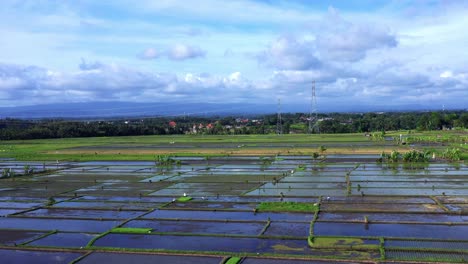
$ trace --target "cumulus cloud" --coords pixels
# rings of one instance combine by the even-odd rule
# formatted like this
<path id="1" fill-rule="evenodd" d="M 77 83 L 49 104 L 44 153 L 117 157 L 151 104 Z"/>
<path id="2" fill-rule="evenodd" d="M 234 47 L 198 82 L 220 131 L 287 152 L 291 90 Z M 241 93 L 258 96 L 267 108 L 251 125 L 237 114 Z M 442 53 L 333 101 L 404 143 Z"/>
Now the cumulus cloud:
<path id="1" fill-rule="evenodd" d="M 161 56 L 164 56 L 171 60 L 177 61 L 181 61 L 190 59 L 194 59 L 199 57 L 203 57 L 206 55 L 206 51 L 202 50 L 200 47 L 191 45 L 183 44 L 178 43 L 173 45 L 162 52 L 158 52 L 155 48 L 148 48 L 141 52 L 137 57 L 144 60 L 150 60 L 158 58 Z"/>
<path id="2" fill-rule="evenodd" d="M 77 71 L 53 71 L 41 67 L 4 64 L 0 64 L 0 103 L 4 106 L 13 105 L 96 101 L 131 101 L 135 102 L 182 101 L 201 101 L 218 102 L 222 101 L 239 102 L 271 102 L 280 96 L 284 104 L 304 105 L 304 111 L 308 105 L 311 80 L 316 80 L 318 102 L 328 110 L 338 111 L 341 106 L 362 105 L 367 104 L 386 105 L 390 100 L 394 104 L 414 104 L 430 98 L 438 98 L 448 105 L 459 106 L 464 104 L 463 95 L 468 84 L 468 73 L 454 73 L 452 78 L 431 77 L 417 72 L 389 69 L 377 74 L 353 73 L 334 75 L 333 69 L 305 70 L 288 70 L 276 71 L 264 79 L 252 80 L 245 78 L 239 70 L 223 76 L 204 73 L 188 73 L 180 75 L 143 71 L 114 64 L 96 62 L 100 67 L 83 67 Z"/>
<path id="3" fill-rule="evenodd" d="M 320 63 L 314 54 L 314 45 L 312 42 L 299 40 L 291 36 L 282 36 L 271 43 L 268 49 L 258 54 L 257 58 L 260 63 L 282 70 L 305 70 L 319 67 Z"/>
<path id="4" fill-rule="evenodd" d="M 398 43 L 396 36 L 387 28 L 382 26 L 350 22 L 342 18 L 335 9 L 331 8 L 328 13 L 320 22 L 317 26 L 312 27 L 310 32 L 303 33 L 299 36 L 282 36 L 271 42 L 267 49 L 259 53 L 256 57 L 261 64 L 269 66 L 279 70 L 308 70 L 321 68 L 325 65 L 330 65 L 344 62 L 351 63 L 364 59 L 369 51 L 377 49 L 390 48 L 396 47 Z"/>
<path id="5" fill-rule="evenodd" d="M 338 61 L 353 62 L 358 61 L 364 58 L 369 50 L 381 48 L 391 48 L 397 46 L 397 41 L 395 36 L 385 29 L 366 25 L 358 25 L 350 24 L 349 26 L 336 30 L 324 32 L 318 35 L 316 43 L 318 52 L 320 53 L 322 59 Z"/>
<path id="6" fill-rule="evenodd" d="M 329 60 L 351 62 L 359 61 L 365 57 L 368 51 L 381 48 L 392 48 L 398 45 L 397 37 L 388 27 L 375 23 L 348 21 L 340 15 L 336 9 L 330 7 L 328 12 L 318 25 L 320 27 L 315 37 L 315 41 L 318 52 L 323 60 Z"/>
<path id="7" fill-rule="evenodd" d="M 103 67 L 104 65 L 101 63 L 97 61 L 93 62 L 88 62 L 84 59 L 82 57 L 81 62 L 79 65 L 79 68 L 84 71 L 89 70 L 95 70 Z"/>
<path id="8" fill-rule="evenodd" d="M 168 58 L 172 60 L 184 60 L 191 59 L 199 57 L 204 57 L 206 53 L 206 52 L 199 47 L 197 46 L 192 46 L 184 44 L 174 44 L 168 51 Z"/>
<path id="9" fill-rule="evenodd" d="M 453 73 L 452 72 L 447 70 L 447 71 L 442 72 L 439 76 L 441 77 L 439 78 L 449 78 L 453 77 Z"/>
<path id="10" fill-rule="evenodd" d="M 466 69 L 466 51 L 467 35 L 463 33 L 468 24 L 466 3 L 459 1 L 437 1 L 431 4 L 393 1 L 371 5 L 334 3 L 343 7 L 342 14 L 335 9 L 300 2 L 276 1 L 261 2 L 252 0 L 229 1 L 221 12 L 215 0 L 203 0 L 195 7 L 186 6 L 186 1 L 144 1 L 138 5 L 130 5 L 130 0 L 118 0 L 108 6 L 122 14 L 118 19 L 93 12 L 94 8 L 103 8 L 97 1 L 66 1 L 21 5 L 6 3 L 0 12 L 2 19 L 0 34 L 9 37 L 0 42 L 0 105 L 9 105 L 70 101 L 115 100 L 143 101 L 154 100 L 217 100 L 271 101 L 280 96 L 284 102 L 306 103 L 312 81 L 316 80 L 318 101 L 337 106 L 365 103 L 386 104 L 392 101 L 396 103 L 411 103 L 438 97 L 465 105 L 468 76 Z M 170 73 L 154 72 L 154 65 L 136 60 L 158 61 L 158 68 Z M 111 51 L 101 48 L 111 45 Z M 425 101 L 423 105 L 432 105 L 431 101 Z M 79 57 L 94 58 L 80 61 Z M 104 61 L 114 61 L 118 64 L 109 64 Z M 27 65 L 45 65 L 40 67 Z"/>
<path id="11" fill-rule="evenodd" d="M 10 105 L 54 103 L 115 100 L 126 101 L 160 101 L 187 100 L 194 101 L 207 99 L 216 102 L 225 98 L 235 99 L 241 97 L 250 83 L 242 78 L 240 72 L 235 72 L 226 76 L 214 76 L 207 74 L 200 74 L 190 73 L 180 76 L 169 74 L 141 71 L 118 65 L 99 62 L 91 63 L 81 62 L 79 71 L 65 72 L 57 72 L 39 67 L 4 64 L 0 64 L 0 103 L 5 106 Z M 92 67 L 95 63 L 98 67 Z"/>
<path id="12" fill-rule="evenodd" d="M 155 50 L 157 49 L 152 48 L 148 48 L 144 50 L 138 57 L 145 60 L 149 60 L 158 58 L 161 55 Z"/>

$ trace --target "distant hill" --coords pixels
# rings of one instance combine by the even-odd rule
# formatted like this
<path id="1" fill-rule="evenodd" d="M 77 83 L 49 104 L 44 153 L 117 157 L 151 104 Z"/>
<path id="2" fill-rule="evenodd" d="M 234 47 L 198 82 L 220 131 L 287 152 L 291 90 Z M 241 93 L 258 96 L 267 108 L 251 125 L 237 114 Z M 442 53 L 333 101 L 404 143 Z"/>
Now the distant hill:
<path id="1" fill-rule="evenodd" d="M 235 103 L 146 103 L 124 102 L 87 102 L 85 103 L 47 104 L 41 105 L 10 107 L 0 107 L 0 118 L 19 118 L 24 119 L 57 118 L 85 119 L 100 118 L 131 117 L 136 117 L 181 116 L 186 115 L 205 116 L 246 115 L 271 114 L 277 112 L 277 105 L 275 101 L 269 104 Z M 390 111 L 394 112 L 405 111 L 442 110 L 440 109 L 425 109 L 419 105 L 390 106 L 376 105 L 337 106 L 327 105 L 323 106 L 319 104 L 318 112 L 359 112 Z M 291 112 L 301 112 L 308 113 L 310 108 L 306 105 L 300 104 L 285 104 L 281 106 L 282 113 Z"/>
<path id="2" fill-rule="evenodd" d="M 145 103 L 123 102 L 89 102 L 87 103 L 54 104 L 11 107 L 0 107 L 0 118 L 17 118 L 26 119 L 49 118 L 68 118 L 127 117 L 140 117 L 149 116 L 153 117 L 162 116 L 175 116 L 192 115 L 203 116 L 241 114 L 258 114 L 271 112 L 270 107 L 266 105 L 242 104 L 225 104 L 203 103 Z"/>

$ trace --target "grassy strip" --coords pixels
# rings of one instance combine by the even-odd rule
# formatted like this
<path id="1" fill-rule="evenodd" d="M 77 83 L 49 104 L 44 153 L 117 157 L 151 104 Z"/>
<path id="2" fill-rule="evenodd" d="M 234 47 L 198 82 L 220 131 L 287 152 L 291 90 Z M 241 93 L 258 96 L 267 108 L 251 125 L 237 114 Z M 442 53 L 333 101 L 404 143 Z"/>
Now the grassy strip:
<path id="1" fill-rule="evenodd" d="M 249 189 L 248 189 L 240 194 L 239 196 L 246 196 L 247 194 L 260 188 L 268 182 L 268 180 L 261 180 L 256 184 L 259 184 L 255 186 Z"/>
<path id="2" fill-rule="evenodd" d="M 229 257 L 231 258 L 227 259 L 228 260 L 223 263 L 225 264 L 235 264 L 240 263 L 241 259 L 241 257 Z"/>
<path id="3" fill-rule="evenodd" d="M 312 243 L 311 247 L 315 248 L 328 249 L 352 250 L 377 250 L 379 245 L 369 244 L 364 244 L 364 238 L 336 237 L 314 237 L 313 243 Z"/>
<path id="4" fill-rule="evenodd" d="M 461 254 L 468 253 L 468 250 L 459 249 L 441 248 L 429 248 L 407 247 L 385 247 L 385 239 L 382 237 L 362 237 L 364 238 L 356 237 L 309 237 L 308 242 L 309 246 L 316 248 L 329 249 L 352 250 L 366 250 L 379 249 L 380 255 L 381 260 L 387 260 L 386 252 L 387 250 L 398 251 L 428 253 L 446 253 Z M 370 239 L 379 240 L 379 245 L 357 245 L 352 243 L 359 243 L 363 239 Z M 399 240 L 418 241 L 423 241 L 418 239 L 401 239 Z M 434 261 L 438 259 L 428 258 L 423 260 Z M 454 241 L 445 241 L 448 242 L 456 242 Z M 402 258 L 402 260 L 408 260 L 403 258 Z M 465 240 L 460 242 L 466 242 Z"/>
<path id="5" fill-rule="evenodd" d="M 175 201 L 180 202 L 187 202 L 193 199 L 192 197 L 188 196 L 184 196 L 177 198 L 177 200 Z"/>
<path id="6" fill-rule="evenodd" d="M 318 203 L 312 204 L 313 203 L 295 202 L 262 202 L 257 206 L 258 211 L 263 212 L 315 212 L 317 211 L 319 207 Z"/>
<path id="7" fill-rule="evenodd" d="M 69 262 L 68 264 L 75 264 L 77 263 L 86 257 L 90 255 L 93 251 L 88 251 L 88 252 L 81 256 Z"/>
<path id="8" fill-rule="evenodd" d="M 160 209 L 170 205 L 175 201 L 170 201 L 165 203 L 164 203 L 156 208 L 150 209 L 148 213 L 157 209 Z"/>
<path id="9" fill-rule="evenodd" d="M 117 227 L 110 230 L 110 233 L 120 233 L 137 234 L 146 234 L 151 233 L 153 229 L 151 228 L 131 228 Z"/>
<path id="10" fill-rule="evenodd" d="M 51 231 L 47 233 L 32 239 L 19 244 L 19 246 L 24 246 L 29 243 L 33 242 L 46 237 L 50 235 L 54 234 L 58 232 L 57 230 L 52 230 L 54 231 Z"/>
<path id="11" fill-rule="evenodd" d="M 434 196 L 430 196 L 431 199 L 434 200 L 435 203 L 441 208 L 445 211 L 448 212 L 450 211 L 444 204 L 437 199 L 438 198 Z"/>
<path id="12" fill-rule="evenodd" d="M 102 251 L 120 252 L 149 253 L 162 253 L 179 254 L 220 256 L 233 255 L 245 257 L 259 257 L 259 254 L 251 252 L 245 252 L 241 254 L 235 252 L 215 251 L 204 251 L 182 250 L 155 249 L 131 248 L 105 247 L 92 247 L 91 249 Z M 261 255 L 262 257 L 283 258 L 291 259 L 314 260 L 328 260 L 333 259 L 344 260 L 348 260 L 352 258 L 358 260 L 362 260 L 371 259 L 371 256 L 365 257 L 356 257 L 356 255 L 361 256 L 362 251 L 345 251 L 346 255 L 340 255 L 336 254 L 327 256 L 299 255 L 289 254 L 267 253 L 262 253 Z"/>
<path id="13" fill-rule="evenodd" d="M 386 259 L 385 250 L 385 245 L 384 247 L 385 241 L 383 237 L 380 237 L 379 240 L 379 246 L 380 258 L 381 260 L 385 260 Z"/>
<path id="14" fill-rule="evenodd" d="M 26 213 L 39 209 L 44 206 L 36 206 L 25 210 L 13 213 L 8 215 L 9 216 L 22 217 L 19 215 Z"/>
<path id="15" fill-rule="evenodd" d="M 315 212 L 314 211 L 314 216 L 310 224 L 308 240 L 308 245 L 311 247 L 313 247 L 314 241 L 314 227 L 315 223 L 318 219 L 320 211 L 320 207 L 322 199 L 322 196 L 319 196 L 317 204 L 317 208 Z"/>
<path id="16" fill-rule="evenodd" d="M 124 151 L 117 149 L 112 151 L 99 149 L 93 149 L 94 146 L 113 145 L 117 145 L 134 146 L 138 147 L 147 144 L 164 144 L 175 139 L 179 143 L 195 143 L 206 144 L 223 142 L 238 145 L 238 143 L 257 143 L 255 144 L 278 142 L 291 143 L 293 142 L 298 144 L 316 142 L 321 144 L 337 142 L 368 142 L 368 139 L 364 137 L 360 133 L 350 134 L 288 135 L 275 138 L 270 135 L 210 136 L 139 136 L 117 137 L 73 138 L 62 139 L 30 140 L 2 141 L 1 147 L 8 150 L 0 153 L 0 157 L 10 157 L 19 160 L 78 160 L 83 161 L 100 159 L 101 160 L 154 160 L 154 155 L 159 153 L 140 150 L 136 151 L 132 150 Z M 259 149 L 261 150 L 245 148 L 239 149 L 233 147 L 229 148 L 213 149 L 208 150 L 204 149 L 195 153 L 188 149 L 164 150 L 164 154 L 169 154 L 172 156 L 197 156 L 226 155 L 226 151 L 235 151 L 236 155 L 266 153 L 276 154 L 281 150 L 290 150 L 290 148 L 279 147 L 274 149 Z M 381 147 L 377 146 L 366 147 L 365 149 L 375 149 L 371 152 L 381 153 Z M 344 151 L 338 148 L 330 148 L 330 153 Z M 304 148 L 300 150 L 312 154 L 313 151 L 308 148 Z M 80 149 L 73 149 L 79 147 L 88 147 L 88 150 Z M 297 150 L 293 153 L 299 153 Z"/>
<path id="17" fill-rule="evenodd" d="M 89 249 L 93 247 L 93 245 L 95 242 L 96 241 L 102 237 L 103 237 L 111 232 L 109 231 L 111 230 L 104 232 L 95 237 L 89 241 L 87 245 L 86 244 L 85 248 Z"/>
<path id="18" fill-rule="evenodd" d="M 262 236 L 266 231 L 270 225 L 271 223 L 270 219 L 268 219 L 266 224 L 261 231 L 259 235 L 260 236 Z"/>
<path id="19" fill-rule="evenodd" d="M 320 207 L 322 200 L 322 196 L 320 196 L 318 197 L 317 208 L 315 212 L 314 211 L 314 216 L 312 220 L 312 225 L 318 220 L 320 211 Z M 312 235 L 313 233 L 313 227 L 310 232 L 311 232 Z"/>

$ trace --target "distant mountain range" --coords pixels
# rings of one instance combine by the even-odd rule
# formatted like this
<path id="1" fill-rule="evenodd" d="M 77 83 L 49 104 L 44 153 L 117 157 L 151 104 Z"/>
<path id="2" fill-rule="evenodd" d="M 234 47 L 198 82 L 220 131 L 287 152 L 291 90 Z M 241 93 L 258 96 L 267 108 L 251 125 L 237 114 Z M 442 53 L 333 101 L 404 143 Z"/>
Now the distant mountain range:
<path id="1" fill-rule="evenodd" d="M 89 102 L 85 103 L 53 104 L 28 106 L 8 107 L 0 107 L 0 118 L 17 118 L 26 119 L 49 118 L 102 118 L 125 117 L 140 117 L 179 116 L 190 115 L 203 116 L 241 114 L 259 114 L 267 112 L 270 108 L 266 105 L 240 104 L 191 103 L 145 103 L 123 102 Z"/>
<path id="2" fill-rule="evenodd" d="M 166 116 L 164 117 L 189 115 L 194 116 L 206 116 L 247 115 L 270 114 L 276 113 L 278 108 L 276 103 L 268 104 L 230 103 L 225 104 L 217 103 L 146 103 L 124 102 L 87 102 L 85 103 L 51 104 L 27 106 L 9 107 L 0 107 L 0 118 L 40 119 L 41 118 L 79 118 L 83 119 L 104 118 L 129 117 L 153 117 Z M 335 107 L 337 106 L 320 107 L 319 112 L 366 112 L 389 111 L 412 111 L 435 110 L 442 110 L 440 109 L 425 109 L 419 105 L 387 106 L 358 105 L 353 107 L 347 106 Z M 286 104 L 281 106 L 282 113 L 291 112 L 309 112 L 309 108 L 305 105 L 298 105 Z"/>

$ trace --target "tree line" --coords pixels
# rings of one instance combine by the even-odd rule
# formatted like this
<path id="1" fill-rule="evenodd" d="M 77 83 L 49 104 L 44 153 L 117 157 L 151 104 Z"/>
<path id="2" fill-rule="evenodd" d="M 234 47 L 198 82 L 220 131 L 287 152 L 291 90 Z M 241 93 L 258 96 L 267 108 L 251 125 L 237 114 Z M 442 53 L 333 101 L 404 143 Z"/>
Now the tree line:
<path id="1" fill-rule="evenodd" d="M 101 120 L 97 121 L 53 119 L 35 120 L 9 119 L 0 119 L 0 140 L 6 140 L 87 137 L 151 135 L 183 134 L 268 134 L 277 132 L 277 114 L 242 117 L 227 116 L 221 117 L 217 116 L 207 117 L 179 117 L 171 118 L 167 117 L 155 118 L 138 118 L 114 120 Z M 398 130 L 437 130 L 459 128 L 468 128 L 468 113 L 464 111 L 441 111 L 439 112 L 401 112 L 379 113 L 330 113 L 318 115 L 318 124 L 320 133 L 344 133 L 367 132 Z M 303 113 L 287 113 L 282 115 L 282 133 L 308 133 L 308 115 Z"/>

